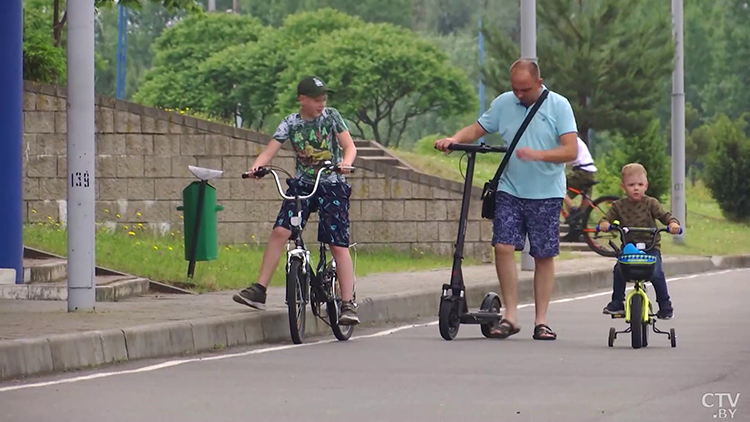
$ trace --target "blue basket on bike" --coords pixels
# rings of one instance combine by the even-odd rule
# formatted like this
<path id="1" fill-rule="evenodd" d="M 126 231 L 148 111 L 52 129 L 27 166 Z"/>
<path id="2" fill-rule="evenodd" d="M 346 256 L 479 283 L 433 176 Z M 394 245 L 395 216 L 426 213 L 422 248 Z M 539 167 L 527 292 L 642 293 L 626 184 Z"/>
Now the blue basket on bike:
<path id="1" fill-rule="evenodd" d="M 641 253 L 636 254 L 624 254 L 619 257 L 618 260 L 620 270 L 623 276 L 626 281 L 631 281 L 642 280 L 640 281 L 650 280 L 653 274 L 657 260 L 657 256 Z"/>

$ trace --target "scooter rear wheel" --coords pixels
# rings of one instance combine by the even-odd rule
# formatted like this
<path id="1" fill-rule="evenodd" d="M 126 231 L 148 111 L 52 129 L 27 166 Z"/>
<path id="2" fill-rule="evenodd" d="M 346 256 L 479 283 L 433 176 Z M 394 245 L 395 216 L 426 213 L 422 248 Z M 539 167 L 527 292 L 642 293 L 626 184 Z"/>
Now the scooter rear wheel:
<path id="1" fill-rule="evenodd" d="M 500 314 L 501 308 L 501 303 L 499 298 L 495 295 L 492 296 L 488 295 L 483 302 L 480 308 L 480 312 L 485 312 L 489 313 Z M 484 337 L 490 338 L 491 331 L 495 324 L 481 324 L 481 331 Z"/>

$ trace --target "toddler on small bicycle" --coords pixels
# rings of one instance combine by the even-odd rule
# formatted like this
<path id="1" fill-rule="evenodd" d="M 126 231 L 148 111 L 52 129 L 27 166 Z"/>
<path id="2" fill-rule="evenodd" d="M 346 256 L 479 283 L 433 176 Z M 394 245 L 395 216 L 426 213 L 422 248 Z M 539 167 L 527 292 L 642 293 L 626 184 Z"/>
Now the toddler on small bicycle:
<path id="1" fill-rule="evenodd" d="M 307 77 L 299 82 L 297 89 L 301 111 L 288 116 L 282 121 L 265 150 L 257 157 L 249 172 L 252 176 L 261 167 L 266 166 L 281 148 L 283 143 L 288 140 L 296 152 L 296 176 L 288 181 L 287 196 L 308 194 L 313 190 L 317 169 L 325 160 L 337 164 L 341 173 L 349 173 L 356 156 L 356 149 L 346 124 L 338 111 L 334 108 L 326 107 L 327 95 L 330 91 L 318 77 Z M 318 241 L 329 244 L 337 265 L 336 269 L 337 277 L 341 285 L 342 305 L 339 325 L 357 325 L 359 321 L 353 299 L 353 266 L 349 248 L 349 202 L 351 187 L 341 174 L 332 173 L 328 176 L 322 176 L 316 194 L 302 203 L 304 225 L 312 212 L 319 211 Z M 266 290 L 283 251 L 284 246 L 291 235 L 291 219 L 296 209 L 294 201 L 284 200 L 276 220 L 263 259 L 257 281 L 233 296 L 233 301 L 258 309 L 264 309 L 267 294 Z"/>
<path id="2" fill-rule="evenodd" d="M 619 220 L 621 227 L 656 227 L 656 219 L 668 226 L 670 234 L 678 234 L 680 230 L 680 222 L 664 209 L 657 199 L 645 195 L 648 185 L 646 169 L 640 164 L 632 163 L 624 166 L 621 171 L 621 186 L 625 191 L 627 196 L 614 202 L 609 210 L 599 223 L 599 231 L 609 231 L 611 221 Z M 662 269 L 662 263 L 660 249 L 660 237 L 657 233 L 652 249 L 644 252 L 656 256 L 657 260 L 651 282 L 655 290 L 659 307 L 656 318 L 663 319 L 671 319 L 674 312 L 668 291 L 665 276 Z M 603 314 L 618 315 L 624 314 L 625 287 L 626 283 L 619 269 L 619 263 L 614 268 L 613 292 L 611 301 L 603 310 Z M 646 233 L 628 233 L 625 238 L 625 242 L 632 243 L 645 242 L 647 246 L 651 239 L 651 235 Z"/>

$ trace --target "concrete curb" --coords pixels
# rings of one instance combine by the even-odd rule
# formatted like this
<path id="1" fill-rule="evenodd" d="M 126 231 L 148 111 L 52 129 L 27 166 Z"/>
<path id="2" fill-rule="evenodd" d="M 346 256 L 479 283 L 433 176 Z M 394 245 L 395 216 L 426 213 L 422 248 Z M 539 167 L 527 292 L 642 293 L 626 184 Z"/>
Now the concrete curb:
<path id="1" fill-rule="evenodd" d="M 47 337 L 0 341 L 0 380 L 5 380 L 94 367 L 118 362 L 199 354 L 236 346 L 290 341 L 286 310 L 270 311 L 164 323 L 100 331 L 74 333 Z M 359 304 L 359 315 L 363 325 L 374 326 L 438 315 L 440 291 L 435 291 L 402 293 L 374 298 L 364 298 Z M 611 288 L 612 269 L 561 273 L 556 276 L 556 285 L 553 298 Z M 750 267 L 750 255 L 690 259 L 677 262 L 664 262 L 664 271 L 668 277 L 726 269 Z M 476 308 L 488 291 L 499 291 L 497 281 L 467 286 L 466 295 L 470 307 Z M 330 328 L 312 316 L 308 308 L 306 335 L 331 335 Z M 533 300 L 532 280 L 522 280 L 519 286 L 519 298 L 522 303 Z"/>

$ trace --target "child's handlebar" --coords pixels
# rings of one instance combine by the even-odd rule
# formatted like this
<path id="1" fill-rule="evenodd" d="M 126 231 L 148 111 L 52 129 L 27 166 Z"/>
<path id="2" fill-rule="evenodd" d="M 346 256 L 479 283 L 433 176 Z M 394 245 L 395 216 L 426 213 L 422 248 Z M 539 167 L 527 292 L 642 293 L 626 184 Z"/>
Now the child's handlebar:
<path id="1" fill-rule="evenodd" d="M 624 248 L 625 243 L 625 235 L 629 233 L 648 233 L 652 234 L 652 240 L 650 245 L 646 250 L 652 249 L 656 241 L 656 237 L 660 232 L 669 233 L 669 227 L 660 228 L 640 227 L 624 227 L 619 224 L 619 221 L 615 220 L 610 226 L 608 231 L 619 231 L 621 242 Z M 612 246 L 618 256 L 621 251 L 611 240 L 609 242 L 610 246 Z M 601 231 L 599 225 L 597 225 L 596 230 L 597 232 Z M 682 234 L 683 230 L 681 226 L 678 234 Z"/>

